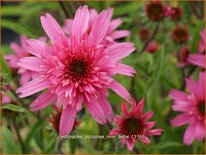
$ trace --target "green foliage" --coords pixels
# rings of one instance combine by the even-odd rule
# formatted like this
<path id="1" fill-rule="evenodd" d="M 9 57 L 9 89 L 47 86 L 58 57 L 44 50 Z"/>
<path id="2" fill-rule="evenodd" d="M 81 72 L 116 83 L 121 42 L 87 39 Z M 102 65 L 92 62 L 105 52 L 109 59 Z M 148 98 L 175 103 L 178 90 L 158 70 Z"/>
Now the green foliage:
<path id="1" fill-rule="evenodd" d="M 1 129 L 2 137 L 1 136 L 2 141 L 1 142 L 3 154 L 22 154 L 20 147 L 15 141 L 13 136 L 11 132 L 7 128 L 3 126 Z"/>
<path id="2" fill-rule="evenodd" d="M 144 98 L 145 100 L 144 112 L 149 111 L 154 111 L 154 116 L 150 119 L 157 122 L 155 128 L 164 128 L 162 136 L 150 137 L 151 143 L 147 145 L 141 142 L 135 143 L 135 148 L 132 152 L 127 150 L 126 146 L 121 143 L 120 139 L 72 139 L 66 138 L 62 147 L 63 153 L 78 154 L 92 153 L 95 154 L 109 154 L 113 153 L 118 154 L 122 154 L 137 153 L 137 149 L 140 154 L 176 154 L 178 153 L 191 154 L 205 153 L 204 142 L 195 141 L 190 147 L 183 144 L 183 136 L 187 126 L 173 128 L 169 121 L 178 114 L 171 110 L 172 105 L 172 101 L 168 94 L 171 89 L 180 89 L 183 84 L 184 77 L 181 72 L 189 73 L 191 66 L 181 68 L 177 66 L 178 60 L 177 56 L 183 46 L 189 46 L 192 53 L 197 53 L 200 37 L 199 33 L 204 27 L 205 20 L 199 20 L 191 9 L 190 3 L 186 2 L 174 1 L 162 2 L 171 6 L 180 6 L 183 10 L 183 16 L 180 21 L 173 21 L 168 17 L 159 23 L 159 29 L 153 40 L 159 43 L 159 50 L 154 53 L 150 53 L 146 51 L 140 52 L 145 43 L 140 38 L 138 33 L 141 29 L 146 27 L 152 32 L 156 23 L 150 21 L 146 15 L 145 11 L 145 1 L 133 1 L 129 2 L 111 1 L 87 1 L 83 2 L 77 1 L 64 1 L 67 11 L 73 15 L 77 7 L 86 3 L 90 8 L 94 8 L 100 13 L 103 9 L 114 8 L 114 14 L 112 19 L 119 18 L 124 22 L 118 28 L 119 30 L 123 29 L 128 30 L 132 33 L 127 38 L 118 40 L 121 41 L 134 42 L 136 50 L 122 61 L 124 63 L 136 69 L 137 73 L 135 77 L 134 85 L 132 85 L 132 78 L 127 76 L 119 75 L 115 75 L 115 79 L 120 83 L 132 94 L 134 92 L 138 101 Z M 17 135 L 13 129 L 11 119 L 5 114 L 2 120 L 2 140 L 1 142 L 3 154 L 23 154 L 21 153 L 34 154 L 38 153 L 47 154 L 52 154 L 56 153 L 57 140 L 59 136 L 55 129 L 52 128 L 47 121 L 53 108 L 53 105 L 40 112 L 31 112 L 31 110 L 19 105 L 9 104 L 1 105 L 1 109 L 3 109 L 16 112 L 15 120 L 22 138 L 24 149 L 21 148 Z M 52 14 L 59 23 L 64 27 L 65 17 L 66 15 L 58 1 L 46 1 L 42 2 L 30 1 L 21 1 L 1 6 L 1 24 L 2 30 L 11 30 L 19 35 L 24 34 L 30 38 L 38 38 L 46 35 L 41 25 L 40 16 L 48 12 Z M 111 129 L 106 125 L 98 125 L 91 116 L 83 104 L 82 110 L 78 114 L 78 119 L 82 123 L 70 135 L 107 135 Z M 4 40 L 4 32 L 1 39 L 7 43 L 1 46 L 1 69 L 3 76 L 14 89 L 20 86 L 17 80 L 19 76 L 16 72 L 9 68 L 5 60 L 5 54 L 15 53 L 9 47 L 10 42 Z M 175 43 L 171 40 L 171 31 L 177 25 L 186 25 L 190 34 L 190 39 L 185 43 L 180 45 Z M 108 99 L 112 106 L 115 115 L 121 115 L 121 102 L 124 100 L 110 89 Z M 23 102 L 29 105 L 40 93 L 24 99 Z M 13 36 L 8 40 L 15 42 L 17 37 Z M 198 69 L 191 76 L 196 77 Z M 10 92 L 10 95 L 15 99 L 15 95 Z M 116 124 L 112 122 L 113 126 L 116 128 Z"/>

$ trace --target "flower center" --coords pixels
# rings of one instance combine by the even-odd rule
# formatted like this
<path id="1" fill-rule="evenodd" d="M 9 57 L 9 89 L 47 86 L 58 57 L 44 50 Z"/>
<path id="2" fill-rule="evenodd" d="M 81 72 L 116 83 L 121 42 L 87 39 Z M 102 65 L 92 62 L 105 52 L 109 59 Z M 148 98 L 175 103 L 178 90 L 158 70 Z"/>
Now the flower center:
<path id="1" fill-rule="evenodd" d="M 67 64 L 68 67 L 66 69 L 67 74 L 66 74 L 65 78 L 70 78 L 74 81 L 78 81 L 80 79 L 85 77 L 85 75 L 86 77 L 89 71 L 89 66 L 88 62 L 84 59 L 80 58 L 74 58 L 70 60 L 69 60 Z"/>
<path id="2" fill-rule="evenodd" d="M 160 4 L 153 4 L 151 7 L 151 13 L 155 15 L 160 15 L 163 11 L 162 5 Z"/>
<path id="3" fill-rule="evenodd" d="M 135 118 L 128 118 L 127 120 L 126 118 L 123 122 L 122 131 L 125 135 L 134 135 L 140 133 L 142 131 L 143 127 L 142 123 L 139 119 Z"/>
<path id="4" fill-rule="evenodd" d="M 197 108 L 198 108 L 198 112 L 202 115 L 205 116 L 205 101 L 201 101 L 200 103 L 199 101 Z"/>
<path id="5" fill-rule="evenodd" d="M 180 29 L 180 31 L 179 29 L 176 33 L 177 37 L 180 37 L 181 38 L 185 36 L 186 35 L 185 31 Z"/>

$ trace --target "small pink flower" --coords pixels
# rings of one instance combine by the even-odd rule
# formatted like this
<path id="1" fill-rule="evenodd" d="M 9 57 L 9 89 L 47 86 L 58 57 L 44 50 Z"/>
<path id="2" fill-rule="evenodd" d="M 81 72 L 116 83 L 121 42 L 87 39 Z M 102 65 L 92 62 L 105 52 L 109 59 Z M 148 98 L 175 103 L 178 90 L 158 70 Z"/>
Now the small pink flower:
<path id="1" fill-rule="evenodd" d="M 184 144 L 191 145 L 194 140 L 197 139 L 198 141 L 202 141 L 204 139 L 205 135 L 205 80 L 205 72 L 201 72 L 203 73 L 200 73 L 199 78 L 197 81 L 192 80 L 194 79 L 188 78 L 186 80 L 186 84 L 189 91 L 189 94 L 187 94 L 178 90 L 172 90 L 169 95 L 174 99 L 174 103 L 172 107 L 174 111 L 178 111 L 183 113 L 179 115 L 171 121 L 172 126 L 180 126 L 185 124 L 189 125 L 185 132 L 184 137 Z"/>
<path id="2" fill-rule="evenodd" d="M 197 54 L 190 54 L 188 58 L 188 61 L 193 64 L 198 66 L 201 67 L 205 68 L 206 64 L 205 58 L 205 54 L 206 38 L 206 29 L 205 29 L 199 34 L 201 35 L 201 39 L 199 45 L 199 51 L 198 49 L 199 53 Z"/>
<path id="3" fill-rule="evenodd" d="M 129 101 L 131 97 L 126 89 L 112 77 L 117 74 L 132 76 L 136 71 L 131 67 L 121 63 L 121 59 L 127 56 L 135 50 L 134 46 L 131 42 L 120 43 L 116 43 L 110 46 L 106 45 L 106 41 L 105 37 L 111 24 L 112 10 L 105 10 L 100 13 L 88 33 L 88 29 L 90 20 L 90 14 L 87 6 L 79 7 L 76 13 L 73 22 L 69 38 L 67 37 L 62 29 L 53 17 L 49 14 L 41 17 L 41 23 L 52 43 L 48 45 L 41 41 L 32 39 L 27 41 L 28 42 L 29 50 L 34 56 L 30 57 L 21 58 L 19 65 L 24 68 L 38 73 L 38 78 L 34 79 L 17 89 L 17 93 L 20 93 L 20 97 L 26 97 L 43 90 L 45 90 L 31 105 L 31 109 L 34 111 L 42 109 L 46 107 L 55 101 L 58 108 L 63 108 L 59 128 L 61 136 L 64 136 L 71 132 L 77 112 L 81 110 L 83 103 L 96 121 L 101 124 L 105 123 L 112 120 L 113 112 L 110 104 L 107 99 L 108 93 L 108 89 L 111 89 L 126 100 Z"/>
<path id="4" fill-rule="evenodd" d="M 152 42 L 151 41 L 146 49 L 146 51 L 150 53 L 154 53 L 159 50 L 159 46 L 157 42 L 153 41 Z"/>
<path id="5" fill-rule="evenodd" d="M 17 44 L 13 42 L 12 44 L 11 42 L 10 48 L 16 53 L 14 54 L 7 54 L 5 55 L 5 59 L 7 60 L 9 67 L 14 69 L 18 69 L 18 73 L 21 75 L 20 80 L 20 84 L 22 85 L 29 81 L 30 79 L 34 79 L 36 77 L 36 73 L 32 71 L 30 71 L 26 69 L 24 69 L 18 66 L 17 64 L 21 58 L 26 57 L 30 55 L 31 55 L 28 51 L 27 49 L 26 51 L 26 37 L 25 35 L 21 35 L 20 38 L 20 44 L 21 44 L 20 46 Z M 39 38 L 42 40 L 45 40 L 45 38 L 41 37 L 43 38 Z"/>
<path id="6" fill-rule="evenodd" d="M 115 40 L 118 39 L 129 36 L 130 32 L 127 30 L 115 30 L 122 24 L 122 20 L 119 18 L 115 18 L 117 19 L 112 20 L 109 25 L 109 27 L 107 31 L 105 36 L 104 37 L 108 44 L 112 44 L 115 43 Z M 90 32 L 94 24 L 98 18 L 99 14 L 98 13 L 95 9 L 89 9 L 89 15 L 90 13 L 89 20 L 89 24 L 86 31 L 88 32 L 86 33 L 90 33 Z M 71 19 L 67 19 L 65 22 L 65 28 L 64 28 L 67 33 L 70 33 L 72 30 L 72 26 L 74 22 L 73 21 L 75 20 Z M 113 9 L 110 9 L 112 15 L 113 12 Z"/>
<path id="7" fill-rule="evenodd" d="M 187 47 L 183 47 L 180 51 L 179 58 L 178 66 L 180 67 L 184 67 L 189 64 L 188 59 L 188 58 L 190 51 L 189 47 L 185 46 Z"/>
<path id="8" fill-rule="evenodd" d="M 153 114 L 151 111 L 144 114 L 143 111 L 144 104 L 144 100 L 141 100 L 138 104 L 133 100 L 131 103 L 132 107 L 130 111 L 128 111 L 127 106 L 125 102 L 122 103 L 122 114 L 121 116 L 117 116 L 114 118 L 115 122 L 118 126 L 118 128 L 117 129 L 113 129 L 110 131 L 110 135 L 116 136 L 119 135 L 126 136 L 121 139 L 122 143 L 127 145 L 128 150 L 133 150 L 134 144 L 138 142 L 139 140 L 143 142 L 143 143 L 150 144 L 150 140 L 148 137 L 148 136 L 155 135 L 161 135 L 163 129 L 151 129 L 155 126 L 156 122 L 157 121 L 147 122 L 147 120 L 151 118 Z"/>
<path id="9" fill-rule="evenodd" d="M 1 92 L 1 94 L 2 104 L 6 104 L 11 102 L 11 98 L 6 94 Z"/>
<path id="10" fill-rule="evenodd" d="M 179 7 L 172 7 L 171 10 L 170 16 L 172 20 L 177 21 L 181 19 L 182 15 L 182 9 Z"/>

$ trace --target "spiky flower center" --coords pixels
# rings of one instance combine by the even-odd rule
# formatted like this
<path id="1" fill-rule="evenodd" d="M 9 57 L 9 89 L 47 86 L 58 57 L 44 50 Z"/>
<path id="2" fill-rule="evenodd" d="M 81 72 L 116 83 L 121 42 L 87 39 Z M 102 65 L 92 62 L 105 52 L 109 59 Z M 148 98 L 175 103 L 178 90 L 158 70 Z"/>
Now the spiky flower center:
<path id="1" fill-rule="evenodd" d="M 141 133 L 143 129 L 143 125 L 142 121 L 135 117 L 131 118 L 133 117 L 128 118 L 124 119 L 122 125 L 121 130 L 123 134 L 128 135 L 134 135 L 141 134 Z"/>
<path id="2" fill-rule="evenodd" d="M 157 3 L 153 4 L 152 3 L 149 9 L 151 14 L 155 15 L 159 15 L 163 13 L 163 8 L 161 4 Z"/>
<path id="3" fill-rule="evenodd" d="M 197 108 L 199 113 L 203 116 L 205 116 L 205 101 L 202 101 L 198 103 Z"/>
<path id="4" fill-rule="evenodd" d="M 68 60 L 66 64 L 67 68 L 66 66 L 66 77 L 64 78 L 70 79 L 75 82 L 82 79 L 83 78 L 85 78 L 89 73 L 90 68 L 89 66 L 89 62 L 84 58 L 80 58 L 76 57 L 78 58 L 73 58 Z"/>
<path id="5" fill-rule="evenodd" d="M 184 29 L 177 29 L 176 32 L 176 36 L 180 38 L 185 37 L 187 35 Z"/>

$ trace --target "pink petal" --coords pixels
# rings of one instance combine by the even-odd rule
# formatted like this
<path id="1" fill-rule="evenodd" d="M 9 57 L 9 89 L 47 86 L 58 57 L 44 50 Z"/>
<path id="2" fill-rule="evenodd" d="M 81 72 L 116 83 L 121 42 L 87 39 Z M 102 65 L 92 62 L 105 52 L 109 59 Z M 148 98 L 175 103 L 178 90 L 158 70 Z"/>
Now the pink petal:
<path id="1" fill-rule="evenodd" d="M 130 152 L 131 150 L 132 152 L 134 145 L 133 141 L 128 140 L 127 143 L 127 148 Z"/>
<path id="2" fill-rule="evenodd" d="M 119 129 L 112 129 L 109 134 L 111 135 L 115 135 L 113 136 L 118 135 L 120 134 L 120 133 Z"/>
<path id="3" fill-rule="evenodd" d="M 135 50 L 134 44 L 129 42 L 124 42 L 126 43 L 117 43 L 110 46 L 106 49 L 110 55 L 111 59 L 115 61 L 123 58 L 127 56 Z"/>
<path id="4" fill-rule="evenodd" d="M 121 106 L 122 108 L 123 113 L 126 114 L 128 113 L 128 111 L 127 107 L 126 102 L 123 102 Z"/>
<path id="5" fill-rule="evenodd" d="M 200 141 L 202 141 L 204 139 L 205 135 L 205 127 L 204 122 L 198 121 L 196 124 L 196 132 L 195 130 L 196 138 Z"/>
<path id="6" fill-rule="evenodd" d="M 118 30 L 114 31 L 110 36 L 114 39 L 117 39 L 125 37 L 130 35 L 130 32 L 126 30 Z"/>
<path id="7" fill-rule="evenodd" d="M 150 119 L 153 115 L 153 112 L 150 111 L 150 112 L 145 113 L 143 117 L 144 120 Z"/>
<path id="8" fill-rule="evenodd" d="M 41 53 L 42 54 L 46 52 L 46 47 L 47 47 L 46 43 L 40 40 L 30 39 L 28 40 L 27 41 L 28 45 L 26 47 L 27 50 L 32 54 L 38 57 L 41 57 Z"/>
<path id="9" fill-rule="evenodd" d="M 133 68 L 127 65 L 118 63 L 116 67 L 114 68 L 114 72 L 117 73 L 129 76 L 132 76 L 133 77 L 136 72 L 137 71 Z"/>
<path id="10" fill-rule="evenodd" d="M 161 135 L 161 134 L 163 131 L 163 129 L 151 129 L 153 130 L 148 130 L 147 133 L 149 135 Z"/>
<path id="11" fill-rule="evenodd" d="M 100 106 L 104 113 L 106 119 L 110 122 L 112 121 L 113 117 L 113 111 L 110 104 L 106 98 L 102 96 L 97 102 L 98 102 Z"/>
<path id="12" fill-rule="evenodd" d="M 179 101 L 174 103 L 177 103 L 173 105 L 172 108 L 174 111 L 187 112 L 191 110 L 192 106 L 190 102 L 181 102 Z"/>
<path id="13" fill-rule="evenodd" d="M 205 63 L 205 55 L 201 54 L 190 54 L 188 60 L 189 62 L 200 67 L 205 67 L 206 66 Z"/>
<path id="14" fill-rule="evenodd" d="M 11 43 L 10 48 L 20 57 L 24 56 L 24 52 L 22 48 L 17 44 L 15 43 Z"/>
<path id="15" fill-rule="evenodd" d="M 32 110 L 33 111 L 41 110 L 42 109 L 46 107 L 52 103 L 56 98 L 56 95 L 55 94 L 51 94 L 48 90 L 47 92 L 45 92 L 39 96 L 31 103 L 30 107 Z"/>
<path id="16" fill-rule="evenodd" d="M 40 59 L 36 57 L 24 57 L 20 59 L 19 63 L 17 63 L 19 66 L 25 69 L 33 71 L 37 71 L 38 72 L 44 70 L 40 67 L 41 65 L 42 64 Z"/>
<path id="17" fill-rule="evenodd" d="M 205 90 L 206 86 L 205 79 L 205 72 L 200 72 L 198 82 L 200 93 L 201 98 L 204 99 L 205 97 Z"/>
<path id="18" fill-rule="evenodd" d="M 150 144 L 150 139 L 148 137 L 144 136 L 145 137 L 141 138 L 141 141 L 147 144 Z"/>
<path id="19" fill-rule="evenodd" d="M 17 62 L 18 62 L 20 57 L 16 56 L 18 55 L 12 54 L 7 54 L 6 53 L 5 58 L 8 63 L 9 67 L 14 68 L 19 68 L 18 64 L 17 66 Z"/>
<path id="20" fill-rule="evenodd" d="M 26 41 L 27 37 L 24 35 L 20 35 L 20 42 L 22 46 L 26 45 Z"/>
<path id="21" fill-rule="evenodd" d="M 16 90 L 16 93 L 22 93 L 18 96 L 21 98 L 29 96 L 46 88 L 49 86 L 49 82 L 44 80 L 45 79 L 37 78 L 25 84 Z"/>
<path id="22" fill-rule="evenodd" d="M 201 93 L 198 87 L 198 82 L 193 80 L 194 79 L 188 78 L 186 78 L 186 84 L 189 91 L 193 94 L 194 94 L 197 99 L 201 99 L 200 93 L 201 95 Z"/>
<path id="23" fill-rule="evenodd" d="M 137 108 L 137 112 L 140 113 L 142 112 L 144 105 L 144 99 L 143 99 L 138 103 Z"/>
<path id="24" fill-rule="evenodd" d="M 194 124 L 190 124 L 188 128 L 186 129 L 183 140 L 184 144 L 191 145 L 195 138 L 195 125 Z"/>
<path id="25" fill-rule="evenodd" d="M 131 97 L 129 93 L 121 84 L 114 80 L 110 85 L 110 88 L 116 93 L 120 96 L 123 97 L 128 103 L 130 101 Z"/>
<path id="26" fill-rule="evenodd" d="M 117 125 L 121 125 L 121 121 L 122 122 L 120 117 L 119 116 L 115 116 L 117 117 L 114 117 L 114 121 Z"/>
<path id="27" fill-rule="evenodd" d="M 102 11 L 99 15 L 94 24 L 91 30 L 89 37 L 89 43 L 93 45 L 99 43 L 105 36 L 108 30 L 112 14 L 111 10 L 107 10 L 109 11 Z"/>
<path id="28" fill-rule="evenodd" d="M 153 128 L 155 126 L 156 122 L 157 121 L 152 121 L 154 122 L 147 122 L 145 125 L 146 128 L 149 129 Z"/>
<path id="29" fill-rule="evenodd" d="M 100 124 L 105 124 L 106 122 L 106 120 L 105 115 L 98 102 L 91 102 L 85 101 L 85 105 L 87 109 L 94 119 Z"/>
<path id="30" fill-rule="evenodd" d="M 71 107 L 70 105 L 67 105 L 65 109 L 63 111 L 61 115 L 60 121 L 60 125 L 59 130 L 61 131 L 59 131 L 61 136 L 65 136 L 69 134 L 72 130 L 74 125 L 75 120 L 77 111 L 75 107 Z"/>
<path id="31" fill-rule="evenodd" d="M 88 6 L 83 6 L 83 8 L 81 7 L 79 7 L 75 15 L 73 23 L 72 30 L 73 35 L 80 37 L 87 31 L 89 23 L 89 19 L 90 15 L 88 10 Z"/>
<path id="32" fill-rule="evenodd" d="M 177 90 L 171 90 L 169 94 L 169 96 L 173 98 L 175 100 L 177 100 L 188 101 L 188 97 L 187 94 L 184 93 L 184 92 Z"/>
<path id="33" fill-rule="evenodd" d="M 25 71 L 27 72 L 22 73 L 20 79 L 20 84 L 22 85 L 29 81 L 31 78 L 31 73 L 29 71 Z"/>
<path id="34" fill-rule="evenodd" d="M 41 22 L 42 26 L 50 39 L 55 43 L 59 44 L 59 42 L 63 42 L 61 41 L 66 39 L 66 37 L 62 29 L 55 19 L 49 14 L 47 12 L 46 16 L 41 16 Z"/>
<path id="35" fill-rule="evenodd" d="M 172 126 L 176 126 L 174 127 L 179 126 L 180 126 L 185 124 L 189 122 L 190 120 L 190 116 L 186 113 L 182 114 L 179 115 L 173 119 L 171 121 Z"/>
<path id="36" fill-rule="evenodd" d="M 2 97 L 2 102 L 3 104 L 10 103 L 11 102 L 11 98 L 7 95 L 3 94 Z"/>
<path id="37" fill-rule="evenodd" d="M 120 18 L 119 18 L 112 20 L 109 27 L 108 32 L 109 33 L 113 31 L 120 25 L 121 25 L 122 21 Z"/>

